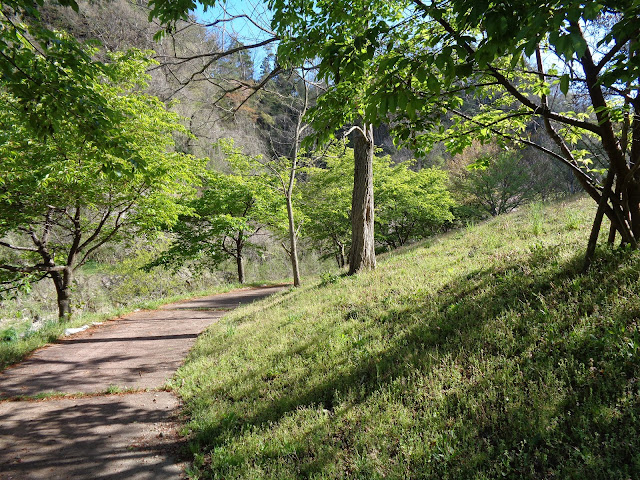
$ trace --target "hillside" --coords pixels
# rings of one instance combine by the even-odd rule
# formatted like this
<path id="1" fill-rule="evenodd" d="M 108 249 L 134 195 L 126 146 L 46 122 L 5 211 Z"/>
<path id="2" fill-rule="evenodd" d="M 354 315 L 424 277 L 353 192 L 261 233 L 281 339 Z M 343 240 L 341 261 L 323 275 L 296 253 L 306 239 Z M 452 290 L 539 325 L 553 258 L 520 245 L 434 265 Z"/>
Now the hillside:
<path id="1" fill-rule="evenodd" d="M 589 276 L 579 272 L 594 207 L 588 199 L 577 199 L 560 204 L 536 205 L 393 253 L 381 259 L 377 271 L 351 278 L 325 274 L 319 283 L 284 293 L 230 315 L 203 335 L 174 382 L 190 418 L 186 431 L 194 458 L 192 478 L 258 479 L 329 478 L 427 478 L 440 479 L 539 478 L 624 479 L 640 477 L 640 393 L 639 384 L 640 255 L 635 251 L 618 257 L 599 250 L 597 262 Z"/>

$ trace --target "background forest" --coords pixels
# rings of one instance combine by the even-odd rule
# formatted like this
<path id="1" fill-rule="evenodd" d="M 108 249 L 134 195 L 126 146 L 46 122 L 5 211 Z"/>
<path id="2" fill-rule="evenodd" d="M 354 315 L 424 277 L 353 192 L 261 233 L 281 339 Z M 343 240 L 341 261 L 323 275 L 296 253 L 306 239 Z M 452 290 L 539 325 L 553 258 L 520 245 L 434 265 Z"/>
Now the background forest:
<path id="1" fill-rule="evenodd" d="M 238 25 L 227 22 L 207 24 L 194 17 L 178 23 L 172 34 L 153 40 L 160 26 L 148 21 L 149 9 L 144 3 L 116 1 L 81 3 L 78 11 L 48 2 L 37 9 L 43 26 L 95 47 L 86 53 L 121 70 L 119 78 L 111 78 L 115 94 L 144 95 L 144 103 L 129 113 L 139 119 L 148 114 L 154 123 L 164 114 L 159 103 L 153 115 L 147 102 L 161 102 L 175 115 L 155 140 L 146 139 L 162 150 L 171 144 L 171 162 L 187 177 L 156 179 L 146 187 L 170 191 L 172 207 L 155 205 L 146 221 L 130 213 L 144 210 L 140 184 L 131 183 L 132 195 L 116 199 L 109 192 L 122 186 L 122 152 L 108 153 L 114 139 L 100 152 L 81 152 L 88 181 L 93 182 L 93 174 L 102 168 L 105 185 L 89 193 L 69 165 L 58 171 L 64 178 L 53 180 L 50 169 L 69 160 L 70 144 L 100 143 L 78 131 L 69 138 L 52 138 L 36 148 L 29 139 L 28 121 L 21 135 L 33 151 L 29 165 L 7 162 L 16 151 L 15 139 L 20 119 L 10 114 L 15 99 L 5 95 L 3 162 L 15 171 L 30 172 L 25 178 L 12 177 L 14 191 L 30 191 L 18 205 L 7 187 L 2 206 L 6 219 L 19 210 L 24 216 L 4 225 L 3 254 L 8 266 L 2 318 L 5 323 L 16 317 L 40 325 L 46 320 L 76 312 L 100 312 L 165 296 L 202 290 L 227 282 L 287 281 L 293 231 L 300 240 L 298 278 L 347 266 L 351 239 L 351 194 L 353 171 L 353 143 L 336 117 L 336 139 L 325 145 L 302 140 L 315 138 L 314 128 L 303 117 L 328 86 L 316 75 L 280 66 L 270 43 L 256 48 L 235 31 Z M 386 251 L 454 227 L 511 211 L 532 200 L 544 200 L 577 192 L 578 185 L 568 168 L 551 163 L 533 148 L 503 150 L 494 142 L 476 142 L 462 154 L 449 154 L 441 142 L 425 153 L 394 146 L 389 123 L 382 123 L 373 130 L 376 151 L 374 186 L 376 200 L 375 251 Z M 41 245 L 24 246 L 34 234 L 49 239 L 45 261 L 63 265 L 58 272 L 34 268 L 43 261 Z M 141 167 L 162 154 L 141 147 L 134 138 L 116 140 L 134 145 Z M 34 169 L 42 167 L 47 182 L 35 190 L 32 185 Z M 67 152 L 61 157 L 52 156 L 48 166 L 39 159 L 55 150 Z M 481 101 L 470 99 L 467 109 L 482 109 Z M 535 135 L 540 126 L 532 122 L 528 127 Z M 294 223 L 287 224 L 287 205 Z M 46 275 L 55 282 L 37 282 Z M 178 168 L 177 158 L 190 165 Z M 132 123 L 132 129 L 146 128 Z"/>

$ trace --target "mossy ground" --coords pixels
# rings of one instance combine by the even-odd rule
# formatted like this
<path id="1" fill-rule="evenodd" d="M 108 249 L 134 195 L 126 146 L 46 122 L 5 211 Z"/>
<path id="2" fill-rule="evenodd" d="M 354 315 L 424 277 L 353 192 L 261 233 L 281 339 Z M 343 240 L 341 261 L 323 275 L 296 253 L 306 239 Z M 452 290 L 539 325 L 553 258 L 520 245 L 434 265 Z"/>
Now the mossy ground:
<path id="1" fill-rule="evenodd" d="M 431 478 L 435 479 L 552 478 L 627 479 L 640 477 L 640 329 L 640 253 L 601 248 L 590 274 L 581 274 L 582 258 L 595 206 L 589 200 L 580 199 L 559 203 L 533 205 L 516 213 L 450 233 L 380 258 L 378 270 L 353 277 L 324 275 L 322 280 L 232 313 L 210 328 L 200 339 L 174 381 L 190 419 L 186 427 L 194 460 L 189 474 L 194 478 L 247 479 Z"/>

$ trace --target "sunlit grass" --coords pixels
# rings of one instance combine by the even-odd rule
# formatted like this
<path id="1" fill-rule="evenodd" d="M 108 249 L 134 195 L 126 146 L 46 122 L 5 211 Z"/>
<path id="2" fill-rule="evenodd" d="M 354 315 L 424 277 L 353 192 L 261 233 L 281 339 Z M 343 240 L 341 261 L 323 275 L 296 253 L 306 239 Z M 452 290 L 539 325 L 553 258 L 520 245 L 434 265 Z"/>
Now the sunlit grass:
<path id="1" fill-rule="evenodd" d="M 640 399 L 639 386 L 640 254 L 600 249 L 594 269 L 587 275 L 581 274 L 581 261 L 594 209 L 589 200 L 575 200 L 564 204 L 534 205 L 513 214 L 462 229 L 382 257 L 377 271 L 352 277 L 334 277 L 281 294 L 228 315 L 204 334 L 174 381 L 190 419 L 184 431 L 190 438 L 194 461 L 189 471 L 192 478 L 256 479 L 335 478 L 480 478 L 637 478 L 640 474 Z"/>

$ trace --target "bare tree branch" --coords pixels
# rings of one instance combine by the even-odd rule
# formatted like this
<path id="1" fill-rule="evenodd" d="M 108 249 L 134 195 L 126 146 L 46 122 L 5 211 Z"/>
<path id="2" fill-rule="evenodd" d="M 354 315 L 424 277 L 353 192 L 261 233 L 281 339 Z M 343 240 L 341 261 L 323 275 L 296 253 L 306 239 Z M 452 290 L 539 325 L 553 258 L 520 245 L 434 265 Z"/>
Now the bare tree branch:
<path id="1" fill-rule="evenodd" d="M 0 241 L 0 246 L 3 246 L 13 250 L 20 251 L 26 251 L 31 252 L 38 253 L 38 248 L 23 247 L 15 245 L 2 241 Z"/>

